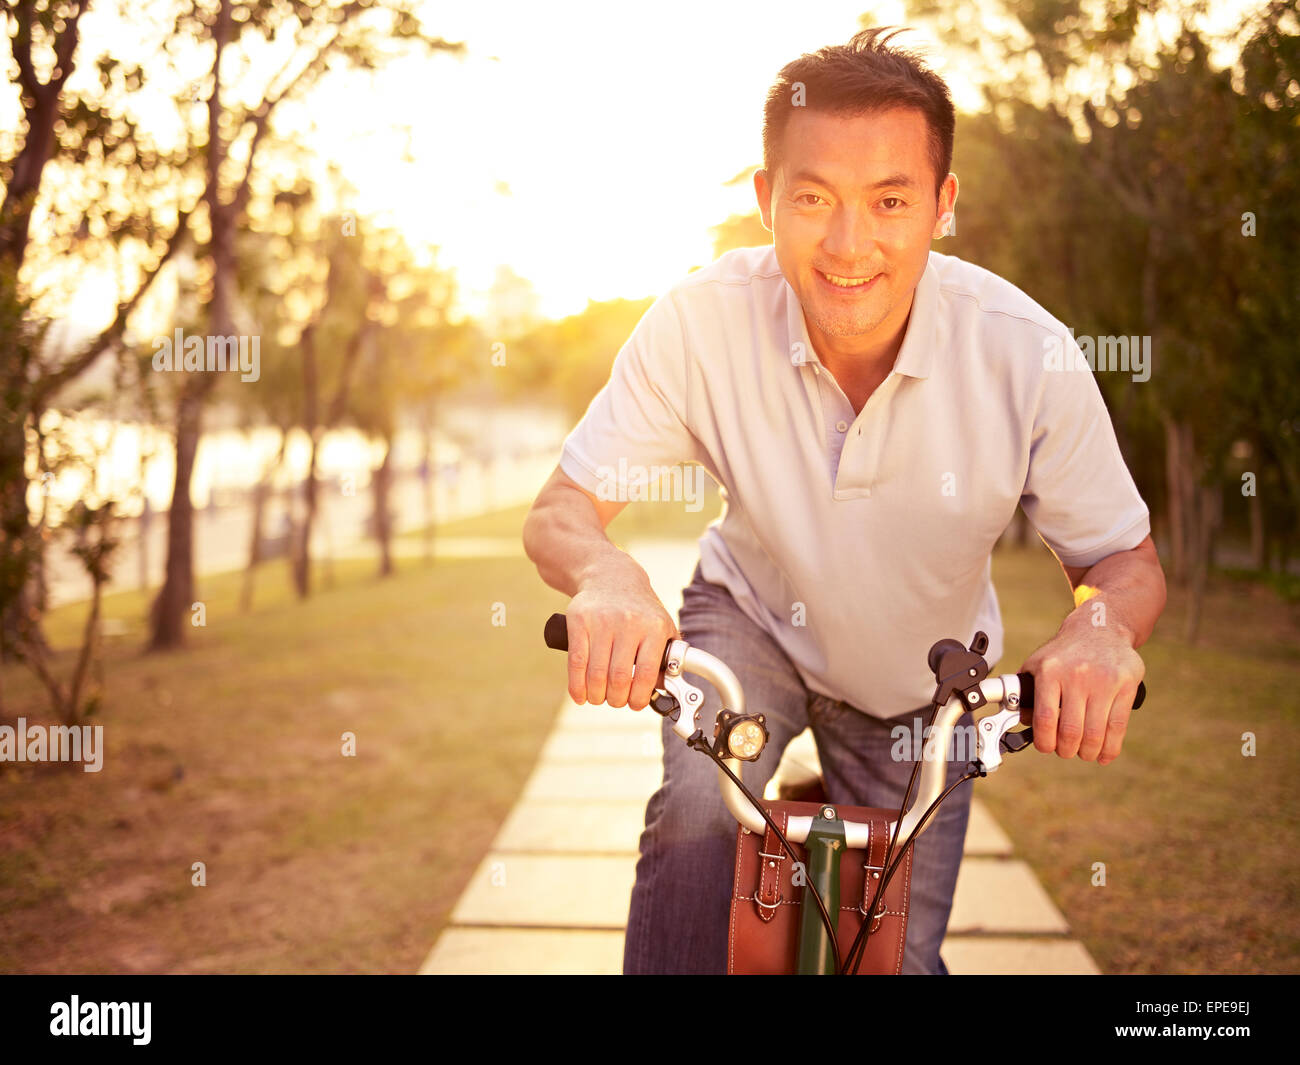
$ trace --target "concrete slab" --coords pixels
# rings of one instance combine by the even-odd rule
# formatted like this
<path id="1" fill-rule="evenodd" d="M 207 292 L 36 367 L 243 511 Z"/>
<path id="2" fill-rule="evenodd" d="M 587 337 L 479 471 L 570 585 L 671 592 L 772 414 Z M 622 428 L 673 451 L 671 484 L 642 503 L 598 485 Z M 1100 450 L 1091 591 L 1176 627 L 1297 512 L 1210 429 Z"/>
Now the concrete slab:
<path id="1" fill-rule="evenodd" d="M 622 931 L 587 931 L 565 930 L 452 928 L 445 932 L 419 971 L 421 975 L 620 975 L 622 970 L 623 936 Z"/>
<path id="2" fill-rule="evenodd" d="M 645 800 L 601 800 L 586 803 L 557 801 L 535 801 L 515 806 L 493 843 L 492 850 L 501 852 L 637 854 L 640 835 L 644 826 Z"/>
<path id="3" fill-rule="evenodd" d="M 632 761 L 608 761 L 594 765 L 575 763 L 539 763 L 524 789 L 519 802 L 527 803 L 540 799 L 617 799 L 628 800 L 648 798 L 662 781 L 662 767 L 658 762 L 646 759 Z"/>
<path id="4" fill-rule="evenodd" d="M 1013 851 L 1013 843 L 993 817 L 986 806 L 976 798 L 972 800 L 964 850 L 964 854 L 986 856 L 1010 856 Z"/>
<path id="5" fill-rule="evenodd" d="M 952 975 L 997 975 L 1010 974 L 1033 975 L 1101 975 L 1100 971 L 1082 943 L 1072 940 L 1053 938 L 1040 939 L 972 936 L 953 936 L 945 939 L 940 952 Z"/>
<path id="6" fill-rule="evenodd" d="M 556 720 L 556 728 L 576 730 L 583 732 L 610 731 L 619 731 L 651 734 L 657 736 L 661 734 L 662 718 L 652 710 L 632 711 L 625 708 L 614 708 L 607 705 L 576 704 L 566 696 L 560 712 Z"/>
<path id="7" fill-rule="evenodd" d="M 621 929 L 625 927 L 631 891 L 635 878 L 635 856 L 528 855 L 490 852 L 476 871 L 451 916 L 451 924 L 532 928 Z"/>
<path id="8" fill-rule="evenodd" d="M 1021 861 L 970 857 L 964 860 L 960 867 L 949 924 L 949 933 L 1069 933 L 1068 925 L 1027 864 Z"/>
<path id="9" fill-rule="evenodd" d="M 621 931 L 470 928 L 451 928 L 443 935 L 418 972 L 424 975 L 618 975 L 622 969 L 623 935 Z M 1027 939 L 955 936 L 945 939 L 941 953 L 952 975 L 1020 974 L 1025 975 L 1101 975 L 1082 944 L 1068 939 Z"/>
<path id="10" fill-rule="evenodd" d="M 608 761 L 632 761 L 648 759 L 661 766 L 663 749 L 661 736 L 655 731 L 621 729 L 609 730 L 558 728 L 553 732 L 539 755 L 539 761 L 548 763 L 579 762 L 599 764 Z"/>

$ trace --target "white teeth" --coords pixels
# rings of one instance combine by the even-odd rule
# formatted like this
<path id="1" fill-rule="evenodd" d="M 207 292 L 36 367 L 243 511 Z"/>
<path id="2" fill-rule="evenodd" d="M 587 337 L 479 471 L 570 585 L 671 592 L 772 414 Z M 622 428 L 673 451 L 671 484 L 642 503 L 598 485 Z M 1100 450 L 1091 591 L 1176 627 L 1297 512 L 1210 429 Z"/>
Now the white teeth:
<path id="1" fill-rule="evenodd" d="M 868 283 L 873 280 L 875 275 L 868 278 L 860 278 L 856 279 L 840 277 L 822 272 L 824 277 L 833 284 L 839 287 L 859 287 Z"/>

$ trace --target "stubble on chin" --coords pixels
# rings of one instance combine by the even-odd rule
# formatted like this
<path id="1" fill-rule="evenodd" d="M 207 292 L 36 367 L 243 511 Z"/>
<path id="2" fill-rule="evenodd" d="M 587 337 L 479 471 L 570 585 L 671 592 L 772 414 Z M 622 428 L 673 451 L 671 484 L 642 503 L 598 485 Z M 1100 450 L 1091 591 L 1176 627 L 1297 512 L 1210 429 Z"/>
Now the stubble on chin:
<path id="1" fill-rule="evenodd" d="M 874 330 L 884 320 L 885 314 L 851 313 L 827 313 L 815 308 L 807 316 L 811 324 L 826 337 L 845 338 L 862 336 Z"/>

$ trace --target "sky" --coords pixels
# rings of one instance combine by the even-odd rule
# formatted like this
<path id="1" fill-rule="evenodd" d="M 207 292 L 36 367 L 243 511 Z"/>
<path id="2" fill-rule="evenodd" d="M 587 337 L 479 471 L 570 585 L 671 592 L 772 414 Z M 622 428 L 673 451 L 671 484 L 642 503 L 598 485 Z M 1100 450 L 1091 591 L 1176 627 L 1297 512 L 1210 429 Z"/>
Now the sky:
<path id="1" fill-rule="evenodd" d="M 796 5 L 786 0 L 667 0 L 656 4 L 495 2 L 424 5 L 425 25 L 446 38 L 467 43 L 465 60 L 439 56 L 399 62 L 370 78 L 340 77 L 313 94 L 313 110 L 323 118 L 316 150 L 337 159 L 359 192 L 359 212 L 382 216 L 414 242 L 440 245 L 439 261 L 457 268 L 470 309 L 479 310 L 498 264 L 508 264 L 538 289 L 542 313 L 551 318 L 581 311 L 589 300 L 658 295 L 694 267 L 713 260 L 710 227 L 756 206 L 749 181 L 729 188 L 725 182 L 761 160 L 761 114 L 766 91 L 782 65 L 802 54 L 850 38 L 868 6 L 887 24 L 901 20 L 901 4 L 838 0 Z"/>
<path id="2" fill-rule="evenodd" d="M 782 0 L 663 0 L 651 5 L 588 0 L 480 0 L 455 4 L 425 0 L 420 12 L 427 31 L 466 44 L 466 56 L 404 57 L 373 73 L 343 71 L 327 75 L 301 102 L 287 101 L 275 115 L 276 134 L 309 146 L 323 164 L 334 162 L 356 190 L 355 201 L 338 206 L 400 230 L 415 249 L 437 246 L 439 263 L 457 272 L 461 313 L 481 316 L 499 267 L 508 266 L 535 286 L 540 314 L 557 318 L 582 311 L 588 300 L 657 296 L 695 267 L 713 260 L 711 226 L 756 207 L 751 182 L 726 183 L 761 160 L 761 116 L 765 94 L 780 68 L 800 54 L 845 41 L 859 29 L 865 12 L 877 26 L 907 23 L 899 0 L 824 0 L 803 4 Z M 117 286 L 108 270 L 86 270 L 68 310 L 74 336 L 110 319 Z M 127 22 L 100 7 L 87 42 L 122 39 L 124 48 L 167 25 L 159 13 L 127 6 Z M 981 101 L 967 70 L 921 30 L 910 41 L 949 82 L 958 108 L 976 109 Z M 259 71 L 240 80 L 229 72 L 229 91 L 257 100 L 267 79 Z M 165 97 L 150 119 L 151 129 L 176 123 L 175 108 Z M 205 46 L 196 45 L 191 67 L 200 74 L 210 62 Z M 1226 7 L 1239 8 L 1252 0 L 1222 0 Z"/>

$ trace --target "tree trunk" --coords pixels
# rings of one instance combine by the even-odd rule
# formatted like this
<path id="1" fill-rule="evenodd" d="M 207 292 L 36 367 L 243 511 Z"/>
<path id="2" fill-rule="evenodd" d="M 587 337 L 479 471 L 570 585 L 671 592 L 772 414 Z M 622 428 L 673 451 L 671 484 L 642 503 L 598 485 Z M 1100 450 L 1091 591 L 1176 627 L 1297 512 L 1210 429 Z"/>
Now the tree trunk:
<path id="1" fill-rule="evenodd" d="M 271 490 L 272 478 L 282 463 L 286 448 L 287 432 L 282 429 L 280 445 L 275 456 L 266 465 L 254 489 L 252 523 L 248 559 L 241 588 L 240 611 L 245 614 L 251 610 L 253 602 L 255 571 L 262 560 L 265 504 Z"/>
<path id="2" fill-rule="evenodd" d="M 1197 640 L 1208 578 L 1214 535 L 1218 525 L 1222 502 L 1218 484 L 1205 484 L 1204 472 L 1197 455 L 1192 427 L 1183 422 L 1177 426 L 1181 462 L 1180 478 L 1187 532 L 1186 555 L 1190 596 L 1185 633 L 1186 642 L 1193 645 Z"/>
<path id="3" fill-rule="evenodd" d="M 312 433 L 309 467 L 303 483 L 304 514 L 300 527 L 296 530 L 293 574 L 295 589 L 300 598 L 308 598 L 311 590 L 311 540 L 318 501 L 317 459 L 320 440 L 319 432 Z"/>
<path id="4" fill-rule="evenodd" d="M 1248 497 L 1248 510 L 1250 530 L 1251 560 L 1253 568 L 1259 571 L 1267 569 L 1267 560 L 1264 518 L 1263 509 L 1259 497 L 1257 484 L 1255 494 Z"/>
<path id="5" fill-rule="evenodd" d="M 151 651 L 172 649 L 183 646 L 185 641 L 184 617 L 194 601 L 193 541 L 193 510 L 190 488 L 201 428 L 202 405 L 207 389 L 201 387 L 197 376 L 187 382 L 177 406 L 176 456 L 175 476 L 171 504 L 168 513 L 167 561 L 163 585 L 153 603 L 151 614 L 151 637 L 148 647 Z"/>
<path id="6" fill-rule="evenodd" d="M 392 438 L 386 436 L 383 441 L 384 445 L 383 458 L 373 477 L 374 523 L 375 534 L 380 548 L 380 559 L 379 576 L 384 577 L 390 576 L 393 571 L 391 552 L 391 516 L 389 508 L 392 471 L 391 466 Z"/>
<path id="7" fill-rule="evenodd" d="M 190 497 L 191 478 L 201 432 L 202 407 L 220 372 L 203 370 L 188 375 L 177 408 L 176 472 L 168 522 L 168 554 L 164 584 L 153 604 L 150 650 L 163 650 L 183 646 L 185 639 L 184 616 L 194 599 L 193 548 L 193 509 Z M 220 170 L 226 151 L 221 130 L 221 62 L 226 42 L 230 39 L 232 23 L 230 2 L 220 0 L 213 30 L 215 53 L 212 70 L 214 82 L 208 103 L 207 196 L 211 237 L 212 285 L 208 326 L 213 336 L 228 337 L 233 333 L 232 306 L 235 281 L 235 225 L 238 212 L 234 204 L 222 201 Z"/>
<path id="8" fill-rule="evenodd" d="M 1210 550 L 1215 524 L 1216 503 L 1214 489 L 1199 484 L 1194 492 L 1196 518 L 1191 555 L 1190 592 L 1185 637 L 1188 644 L 1196 644 L 1208 579 Z"/>
<path id="9" fill-rule="evenodd" d="M 29 484 L 25 469 L 26 448 L 25 419 L 6 402 L 3 418 L 0 422 L 0 545 L 4 548 L 0 566 L 0 663 L 21 658 L 19 649 L 23 615 L 28 608 L 28 577 L 34 545 L 30 534 L 27 498 Z"/>
<path id="10" fill-rule="evenodd" d="M 1179 426 L 1167 412 L 1161 411 L 1161 419 L 1165 430 L 1166 456 L 1165 468 L 1171 559 L 1170 573 L 1176 585 L 1185 585 L 1187 580 L 1187 550 L 1188 520 L 1184 482 L 1185 462 L 1182 451 L 1182 435 Z"/>

